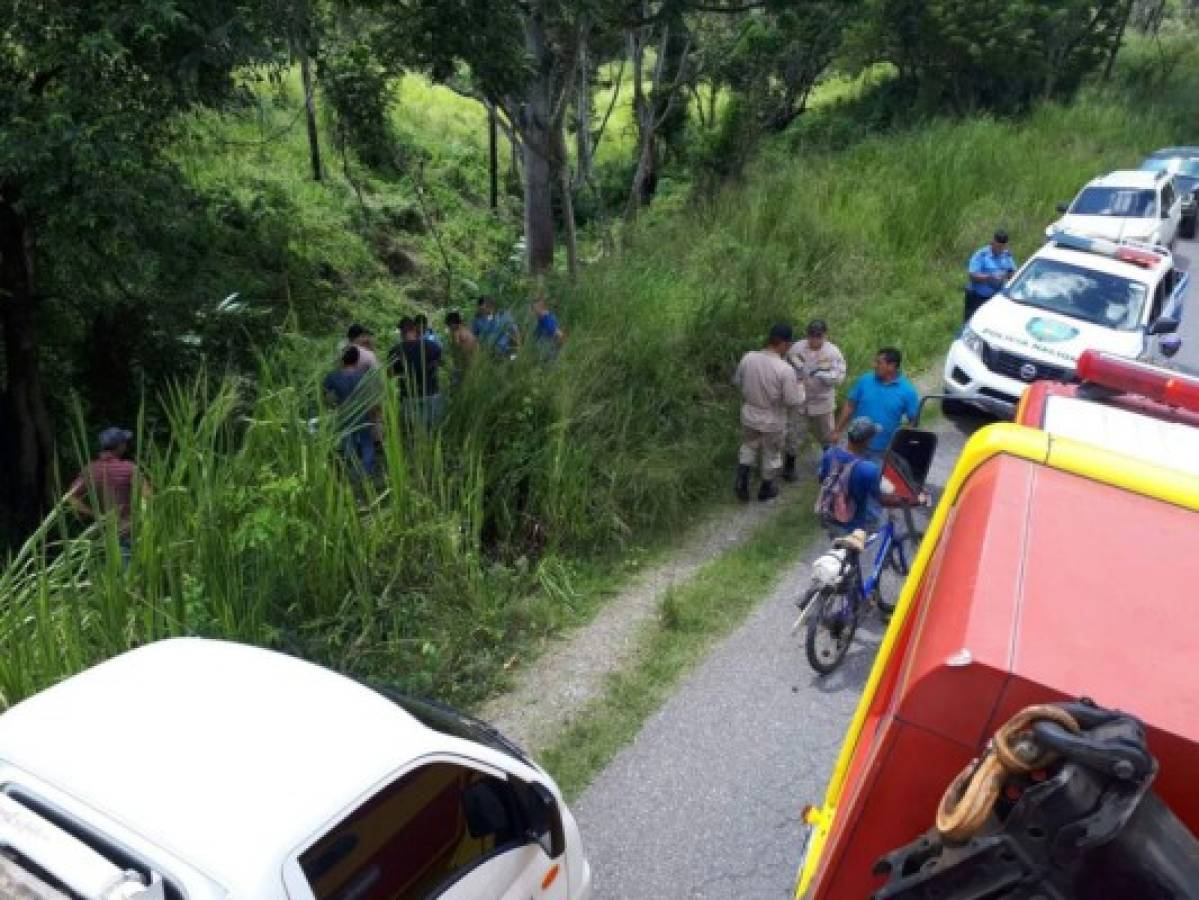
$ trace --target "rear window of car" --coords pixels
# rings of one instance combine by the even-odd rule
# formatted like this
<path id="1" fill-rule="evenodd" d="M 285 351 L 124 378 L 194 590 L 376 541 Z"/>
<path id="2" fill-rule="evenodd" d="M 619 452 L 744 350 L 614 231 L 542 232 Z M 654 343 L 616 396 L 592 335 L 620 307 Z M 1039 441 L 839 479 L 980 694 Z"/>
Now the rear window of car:
<path id="1" fill-rule="evenodd" d="M 1157 215 L 1156 193 L 1150 189 L 1113 188 L 1109 187 L 1089 187 L 1081 192 L 1070 212 L 1076 215 L 1089 215 L 1133 218 L 1152 217 Z"/>

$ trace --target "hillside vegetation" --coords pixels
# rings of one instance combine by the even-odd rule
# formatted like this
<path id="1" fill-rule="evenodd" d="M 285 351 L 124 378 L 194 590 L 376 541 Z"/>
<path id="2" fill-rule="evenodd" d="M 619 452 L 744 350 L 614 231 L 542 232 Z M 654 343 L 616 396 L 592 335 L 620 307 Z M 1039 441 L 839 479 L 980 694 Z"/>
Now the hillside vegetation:
<path id="1" fill-rule="evenodd" d="M 689 519 L 701 503 L 728 493 L 735 446 L 735 399 L 726 383 L 739 353 L 759 342 L 770 321 L 824 316 L 857 371 L 881 343 L 900 346 L 911 369 L 933 364 L 958 324 L 963 261 L 998 223 L 1007 227 L 1022 258 L 1037 245 L 1055 204 L 1100 170 L 1132 164 L 1153 146 L 1190 141 L 1199 76 L 1183 64 L 1164 81 L 1133 57 L 1122 66 L 1118 81 L 1086 91 L 1071 105 L 1043 104 L 1021 119 L 964 118 L 874 134 L 870 96 L 805 117 L 768 143 L 741 176 L 706 200 L 675 191 L 642 216 L 620 253 L 584 269 L 577 282 L 549 281 L 570 339 L 555 364 L 525 353 L 515 363 L 478 366 L 451 399 L 447 421 L 433 437 L 406 432 L 387 402 L 385 475 L 376 486 L 357 489 L 338 470 L 329 422 L 310 432 L 319 374 L 330 364 L 334 343 L 290 327 L 273 333 L 254 378 L 226 377 L 218 370 L 144 399 L 141 458 L 155 493 L 139 519 L 132 566 L 122 569 L 113 531 L 84 533 L 56 511 L 0 576 L 0 700 L 8 704 L 81 667 L 149 639 L 183 633 L 234 638 L 293 651 L 357 674 L 379 677 L 459 702 L 473 703 L 502 684 L 508 666 L 548 634 L 588 616 L 617 550 L 627 551 Z M 440 101 L 400 104 L 397 124 L 427 156 L 423 188 L 406 179 L 325 185 L 275 184 L 280 171 L 302 171 L 302 147 L 270 140 L 243 154 L 187 154 L 194 183 L 244 192 L 242 213 L 275 196 L 293 226 L 279 242 L 287 260 L 308 260 L 298 278 L 323 278 L 334 306 L 311 313 L 332 323 L 353 312 L 384 329 L 398 312 L 437 288 L 438 240 L 452 257 L 456 300 L 470 296 L 466 283 L 493 279 L 519 313 L 525 301 L 514 271 L 478 262 L 510 253 L 510 225 L 460 198 L 479 190 L 479 148 L 456 123 L 454 106 Z M 429 279 L 394 284 L 353 216 L 390 217 L 413 228 L 401 249 L 421 260 Z M 192 139 L 202 143 L 252 142 L 264 126 L 197 120 Z M 439 238 L 413 210 L 419 187 L 441 211 Z M 79 422 L 77 456 L 85 457 L 88 427 Z"/>

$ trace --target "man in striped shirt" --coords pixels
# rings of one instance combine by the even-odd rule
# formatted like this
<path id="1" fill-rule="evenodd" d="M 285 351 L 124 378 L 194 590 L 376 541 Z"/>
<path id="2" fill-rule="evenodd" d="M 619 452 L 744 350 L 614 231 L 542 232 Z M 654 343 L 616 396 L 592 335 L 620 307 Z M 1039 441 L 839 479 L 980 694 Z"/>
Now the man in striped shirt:
<path id="1" fill-rule="evenodd" d="M 133 438 L 132 432 L 121 428 L 111 427 L 100 433 L 99 440 L 100 452 L 97 458 L 85 466 L 70 486 L 65 499 L 81 518 L 95 520 L 108 515 L 114 515 L 117 523 L 118 538 L 123 560 L 128 563 L 131 553 L 131 528 L 133 497 L 136 488 L 140 497 L 149 497 L 150 484 L 138 471 L 134 463 L 126 458 Z"/>

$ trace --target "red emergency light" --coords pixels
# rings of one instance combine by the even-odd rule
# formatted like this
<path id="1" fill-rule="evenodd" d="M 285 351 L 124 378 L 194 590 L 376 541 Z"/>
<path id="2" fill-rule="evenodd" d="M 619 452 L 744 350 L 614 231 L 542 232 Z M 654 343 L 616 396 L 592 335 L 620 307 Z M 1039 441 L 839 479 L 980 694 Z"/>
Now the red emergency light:
<path id="1" fill-rule="evenodd" d="M 1115 255 L 1117 259 L 1148 268 L 1155 266 L 1162 261 L 1162 256 L 1151 251 L 1139 249 L 1127 246 L 1120 246 L 1117 250 Z"/>
<path id="2" fill-rule="evenodd" d="M 1135 394 L 1166 405 L 1199 413 L 1199 379 L 1144 363 L 1093 350 L 1086 350 L 1079 357 L 1076 368 L 1079 380 L 1126 393 Z"/>

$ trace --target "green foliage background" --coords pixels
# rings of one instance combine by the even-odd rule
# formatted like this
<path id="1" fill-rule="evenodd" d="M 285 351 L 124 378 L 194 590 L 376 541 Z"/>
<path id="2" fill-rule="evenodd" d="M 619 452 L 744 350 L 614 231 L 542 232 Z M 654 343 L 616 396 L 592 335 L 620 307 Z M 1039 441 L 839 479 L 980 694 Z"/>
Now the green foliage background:
<path id="1" fill-rule="evenodd" d="M 264 351 L 253 368 L 232 367 L 205 342 L 208 372 L 144 396 L 140 455 L 156 494 L 139 521 L 134 564 L 122 571 L 111 529 L 84 533 L 63 515 L 53 515 L 0 577 L 0 693 L 5 704 L 125 647 L 174 633 L 252 640 L 469 705 L 503 685 L 510 662 L 528 655 L 546 635 L 587 618 L 623 558 L 727 492 L 735 441 L 736 400 L 727 384 L 734 362 L 777 319 L 827 318 L 854 371 L 863 368 L 880 342 L 900 345 L 913 369 L 935 362 L 958 322 L 963 261 L 997 223 L 1009 228 L 1021 257 L 1034 248 L 1055 204 L 1100 170 L 1133 164 L 1142 153 L 1188 134 L 1199 82 L 1193 63 L 1182 59 L 1163 82 L 1154 47 L 1128 57 L 1115 82 L 1087 90 L 1073 105 L 1043 104 L 1021 121 L 974 117 L 877 134 L 873 93 L 825 106 L 768 143 L 737 180 L 706 199 L 670 192 L 645 215 L 619 255 L 587 267 L 577 284 L 549 283 L 570 339 L 557 363 L 548 366 L 530 352 L 511 364 L 480 365 L 451 398 L 448 420 L 436 438 L 405 433 L 389 400 L 385 475 L 375 488 L 355 488 L 338 469 L 328 423 L 311 434 L 305 423 L 317 410 L 317 378 L 332 362 L 336 340 L 310 337 L 313 325 L 340 326 L 352 314 L 384 329 L 401 309 L 443 298 L 431 208 L 453 266 L 448 296 L 458 303 L 491 279 L 520 316 L 526 300 L 508 266 L 511 210 L 493 216 L 470 200 L 483 172 L 475 120 L 448 95 L 405 80 L 392 127 L 425 162 L 423 208 L 411 175 L 392 180 L 359 169 L 359 194 L 349 182 L 306 183 L 303 140 L 263 140 L 286 108 L 255 107 L 255 118 L 196 116 L 181 131 L 180 162 L 190 188 L 173 202 L 215 202 L 221 214 L 177 247 L 204 260 L 194 291 L 212 297 L 243 291 L 247 344 L 229 347 L 229 362 L 253 347 Z M 373 245 L 382 222 L 423 265 L 415 278 L 395 280 Z M 159 323 L 163 371 L 176 359 L 177 321 Z M 75 456 L 82 459 L 96 414 L 84 406 Z M 158 281 L 158 270 L 128 274 L 147 286 Z M 272 88 L 294 104 L 294 83 Z"/>

